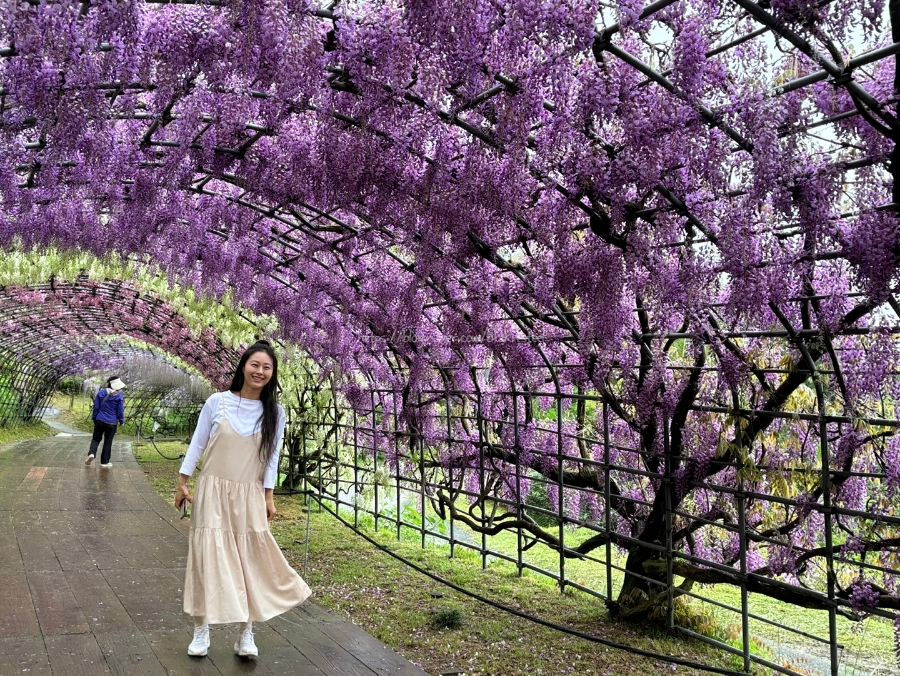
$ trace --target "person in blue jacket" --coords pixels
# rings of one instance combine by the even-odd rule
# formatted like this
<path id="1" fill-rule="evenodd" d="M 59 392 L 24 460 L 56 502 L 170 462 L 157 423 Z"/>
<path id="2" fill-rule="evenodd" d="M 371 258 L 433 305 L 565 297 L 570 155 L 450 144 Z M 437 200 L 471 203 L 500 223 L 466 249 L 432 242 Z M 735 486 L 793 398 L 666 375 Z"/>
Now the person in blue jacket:
<path id="1" fill-rule="evenodd" d="M 112 377 L 106 382 L 106 387 L 99 390 L 93 401 L 92 419 L 94 423 L 94 429 L 86 464 L 90 464 L 94 460 L 101 438 L 103 442 L 103 448 L 101 456 L 101 467 L 106 468 L 111 467 L 111 450 L 113 438 L 117 429 L 117 425 L 124 424 L 124 411 L 125 411 L 123 390 L 126 386 L 119 377 Z"/>

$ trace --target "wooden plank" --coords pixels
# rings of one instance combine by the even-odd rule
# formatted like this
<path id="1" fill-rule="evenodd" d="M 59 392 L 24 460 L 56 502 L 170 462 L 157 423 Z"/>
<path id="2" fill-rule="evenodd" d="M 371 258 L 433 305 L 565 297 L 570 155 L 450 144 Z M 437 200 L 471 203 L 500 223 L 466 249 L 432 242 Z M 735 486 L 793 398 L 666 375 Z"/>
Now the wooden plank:
<path id="1" fill-rule="evenodd" d="M 279 633 L 264 624 L 254 624 L 255 641 L 260 653 L 259 661 L 263 662 L 274 676 L 323 676 L 323 672 Z"/>
<path id="2" fill-rule="evenodd" d="M 156 613 L 178 615 L 186 620 L 187 616 L 183 613 L 183 593 L 184 573 L 167 569 L 151 569 L 139 571 L 144 583 L 144 591 L 154 603 Z"/>
<path id="3" fill-rule="evenodd" d="M 113 523 L 113 516 L 107 512 L 89 511 L 85 511 L 78 509 L 65 512 L 69 523 L 69 528 L 71 532 L 79 535 L 86 535 L 101 532 L 109 532 L 110 525 Z"/>
<path id="4" fill-rule="evenodd" d="M 163 631 L 145 632 L 146 637 L 155 655 L 163 667 L 172 676 L 224 676 L 209 658 L 192 658 L 187 655 L 187 648 L 192 639 L 192 632 L 185 629 Z"/>
<path id="5" fill-rule="evenodd" d="M 48 467 L 31 467 L 29 471 L 23 479 L 18 488 L 19 490 L 30 491 L 37 491 L 47 471 Z"/>
<path id="6" fill-rule="evenodd" d="M 66 580 L 64 573 L 51 571 L 33 572 L 28 571 L 27 575 L 28 583 L 42 634 L 46 636 L 54 634 L 73 634 L 89 632 L 89 626 Z"/>
<path id="7" fill-rule="evenodd" d="M 181 586 L 175 582 L 176 578 L 167 581 L 163 584 L 153 582 L 149 584 L 139 571 L 127 570 L 107 570 L 102 573 L 135 624 L 141 631 L 177 630 L 189 625 L 191 621 L 182 611 L 179 595 Z"/>
<path id="8" fill-rule="evenodd" d="M 138 491 L 154 498 L 158 498 L 158 494 L 151 484 L 150 484 L 144 471 L 139 467 L 133 468 L 126 468 L 126 474 L 134 488 Z"/>
<path id="9" fill-rule="evenodd" d="M 33 511 L 35 508 L 35 495 L 33 492 L 25 491 L 17 491 L 12 499 L 9 509 L 12 511 L 23 512 Z"/>
<path id="10" fill-rule="evenodd" d="M 47 482 L 46 478 L 40 489 L 36 492 L 35 503 L 35 508 L 44 511 L 54 511 L 58 510 L 59 500 L 59 494 L 57 490 L 45 490 Z"/>
<path id="11" fill-rule="evenodd" d="M 91 556 L 94 563 L 100 570 L 126 569 L 131 567 L 126 559 L 121 556 L 114 545 L 116 535 L 104 530 L 96 534 L 79 534 L 79 538 L 85 549 Z"/>
<path id="12" fill-rule="evenodd" d="M 173 535 L 178 533 L 177 529 L 174 529 L 171 523 L 151 510 L 147 512 L 120 512 L 115 514 L 117 525 L 121 528 L 123 533 L 139 536 L 160 536 Z M 173 507 L 169 516 L 176 514 Z"/>
<path id="13" fill-rule="evenodd" d="M 140 628 L 144 628 L 144 614 L 153 611 L 145 596 L 143 588 L 143 580 L 137 571 L 129 570 L 119 571 L 101 571 L 108 584 L 135 624 Z"/>
<path id="14" fill-rule="evenodd" d="M 376 673 L 369 668 L 310 623 L 306 622 L 293 622 L 282 616 L 269 621 L 268 625 L 294 646 L 302 654 L 328 676 L 372 676 Z"/>
<path id="15" fill-rule="evenodd" d="M 135 625 L 128 613 L 100 571 L 94 569 L 87 571 L 66 572 L 65 574 L 76 600 L 79 604 L 89 625 L 94 633 L 110 633 L 125 630 L 136 631 Z"/>
<path id="16" fill-rule="evenodd" d="M 0 586 L 0 676 L 32 669 L 28 676 L 95 676 L 100 673 L 127 676 L 229 676 L 253 672 L 257 676 L 419 676 L 423 673 L 356 627 L 312 603 L 255 628 L 261 655 L 256 661 L 236 657 L 233 652 L 238 626 L 213 627 L 210 656 L 201 660 L 186 656 L 194 622 L 181 611 L 189 521 L 179 521 L 171 504 L 154 493 L 142 471 L 125 454 L 125 447 L 115 451 L 112 472 L 83 466 L 83 448 L 74 449 L 70 440 L 59 439 L 30 443 L 14 455 L 0 454 Z M 33 466 L 47 468 L 35 490 L 17 490 Z M 37 482 L 37 471 L 27 481 Z"/>
<path id="17" fill-rule="evenodd" d="M 382 676 L 428 676 L 426 672 L 412 664 L 406 659 L 379 641 L 351 622 L 346 621 L 327 625 L 311 625 L 333 640 L 375 672 Z"/>
<path id="18" fill-rule="evenodd" d="M 62 571 L 60 565 L 49 539 L 41 532 L 32 532 L 30 533 L 20 533 L 17 538 L 24 565 L 27 571 L 31 572 L 42 571 Z"/>
<path id="19" fill-rule="evenodd" d="M 57 504 L 50 510 L 41 514 L 41 523 L 44 533 L 49 537 L 71 535 L 69 526 L 69 522 L 65 514 L 61 513 Z"/>
<path id="20" fill-rule="evenodd" d="M 25 638 L 0 638 L 0 674 L 6 675 L 45 676 L 52 676 L 52 673 L 43 638 L 39 636 Z"/>
<path id="21" fill-rule="evenodd" d="M 98 643 L 104 656 L 108 667 L 114 676 L 168 676 L 169 672 L 162 666 L 146 638 L 136 630 L 110 633 L 95 634 Z"/>
<path id="22" fill-rule="evenodd" d="M 287 616 L 293 616 L 289 618 L 296 622 L 304 621 L 316 623 L 325 623 L 325 624 L 346 622 L 346 619 L 336 614 L 329 611 L 313 601 L 309 600 L 285 614 Z"/>
<path id="23" fill-rule="evenodd" d="M 168 568 L 185 569 L 188 550 L 187 540 L 178 533 L 173 532 L 170 536 L 147 536 L 141 539 L 143 546 L 151 552 L 155 558 Z"/>
<path id="24" fill-rule="evenodd" d="M 214 626 L 211 631 L 211 644 L 209 649 L 208 658 L 217 669 L 225 676 L 236 676 L 244 674 L 254 674 L 258 676 L 274 676 L 269 667 L 269 657 L 249 658 L 243 658 L 236 655 L 234 651 L 235 640 L 239 633 L 236 625 L 228 628 L 218 626 Z"/>
<path id="25" fill-rule="evenodd" d="M 143 545 L 142 538 L 134 535 L 129 535 L 125 536 L 118 536 L 113 542 L 115 548 L 126 560 L 131 567 L 137 569 L 164 568 L 163 564 Z"/>
<path id="26" fill-rule="evenodd" d="M 132 490 L 125 494 L 124 499 L 129 511 L 133 512 L 137 511 L 142 512 L 151 510 L 149 505 L 140 492 Z"/>
<path id="27" fill-rule="evenodd" d="M 50 538 L 51 544 L 63 571 L 73 571 L 78 570 L 83 571 L 96 570 L 96 566 L 93 558 L 83 545 L 81 540 L 76 535 L 68 534 L 68 535 L 53 537 Z"/>
<path id="28" fill-rule="evenodd" d="M 172 504 L 160 501 L 161 502 L 151 502 L 150 506 L 152 512 L 156 513 L 160 521 L 176 531 L 186 536 L 190 533 L 190 519 L 181 520 Z"/>
<path id="29" fill-rule="evenodd" d="M 100 475 L 101 479 L 95 486 L 91 486 L 88 491 L 81 494 L 82 499 L 81 510 L 90 511 L 110 512 L 115 511 L 116 501 L 116 496 L 108 492 L 109 484 L 109 480 L 104 478 L 107 476 L 105 469 Z"/>
<path id="30" fill-rule="evenodd" d="M 25 574 L 17 571 L 0 571 L 0 629 L 0 638 L 31 637 L 39 635 L 40 631 L 39 624 Z"/>
<path id="31" fill-rule="evenodd" d="M 5 572 L 24 571 L 24 565 L 18 543 L 14 533 L 0 535 L 0 570 Z"/>
<path id="32" fill-rule="evenodd" d="M 50 662 L 54 676 L 107 676 L 111 673 L 107 665 L 100 647 L 92 634 L 45 636 L 45 642 Z"/>

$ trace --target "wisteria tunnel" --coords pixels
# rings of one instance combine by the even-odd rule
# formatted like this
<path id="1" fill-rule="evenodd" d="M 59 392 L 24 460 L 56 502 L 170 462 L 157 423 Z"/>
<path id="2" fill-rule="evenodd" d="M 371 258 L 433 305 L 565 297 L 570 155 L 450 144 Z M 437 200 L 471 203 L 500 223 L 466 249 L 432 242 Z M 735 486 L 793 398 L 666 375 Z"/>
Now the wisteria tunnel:
<path id="1" fill-rule="evenodd" d="M 31 280 L 4 271 L 0 296 L 0 424 L 37 416 L 62 378 L 115 364 L 134 373 L 136 397 L 150 416 L 162 405 L 196 410 L 208 392 L 225 387 L 240 347 L 260 334 L 277 341 L 287 358 L 283 395 L 290 423 L 282 458 L 283 488 L 308 492 L 356 528 L 369 519 L 431 542 L 478 551 L 485 566 L 498 558 L 592 596 L 622 620 L 647 617 L 734 655 L 740 672 L 800 674 L 752 639 L 773 630 L 821 656 L 822 674 L 853 674 L 843 644 L 858 625 L 882 637 L 886 654 L 900 649 L 900 312 L 899 156 L 900 2 L 873 0 L 540 0 L 23 1 L 0 2 L 0 245 L 10 257 L 72 251 L 165 276 L 168 292 L 129 277 L 80 274 Z M 710 602 L 738 628 L 736 636 L 713 637 L 680 620 L 679 603 Z M 225 335 L 213 314 L 198 323 L 177 300 L 188 289 L 245 320 L 243 336 Z M 824 619 L 819 632 L 755 610 L 759 598 L 778 608 L 803 608 Z M 556 553 L 550 569 L 531 558 L 537 550 Z M 575 564 L 596 570 L 589 582 L 571 571 Z M 729 601 L 709 599 L 711 588 L 730 589 Z"/>

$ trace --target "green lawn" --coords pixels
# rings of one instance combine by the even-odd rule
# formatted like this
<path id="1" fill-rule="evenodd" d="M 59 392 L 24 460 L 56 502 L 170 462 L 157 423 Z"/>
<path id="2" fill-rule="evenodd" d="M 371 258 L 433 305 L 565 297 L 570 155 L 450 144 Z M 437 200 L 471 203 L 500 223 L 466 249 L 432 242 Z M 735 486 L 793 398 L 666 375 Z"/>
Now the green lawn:
<path id="1" fill-rule="evenodd" d="M 0 446 L 16 441 L 54 436 L 57 432 L 42 422 L 38 421 L 27 423 L 20 423 L 11 427 L 4 428 L 0 428 Z"/>
<path id="2" fill-rule="evenodd" d="M 893 660 L 893 630 L 890 622 L 880 618 L 871 618 L 860 623 L 838 616 L 838 640 L 844 647 L 844 661 L 851 664 L 860 657 L 881 664 L 891 664 Z M 750 613 L 811 634 L 827 638 L 830 633 L 827 612 L 806 609 L 780 602 L 763 595 L 751 594 L 748 601 Z M 739 614 L 693 598 L 691 619 L 698 615 L 715 626 L 705 626 L 703 633 L 726 639 L 736 647 L 741 647 L 740 634 L 741 620 Z M 749 629 L 753 641 L 760 649 L 762 657 L 771 658 L 781 644 L 806 645 L 808 640 L 765 622 L 751 619 Z M 565 562 L 566 578 L 593 589 L 602 591 L 606 589 L 606 567 L 594 562 L 569 559 Z M 741 597 L 739 588 L 722 585 L 694 585 L 693 593 L 714 602 L 740 608 Z M 523 554 L 523 560 L 527 563 L 557 573 L 559 569 L 559 554 L 539 544 Z M 517 535 L 513 532 L 505 532 L 489 539 L 489 547 L 501 553 L 515 557 L 517 549 Z M 566 531 L 566 545 L 575 546 L 596 533 L 584 528 Z M 613 597 L 621 587 L 623 576 L 621 572 L 613 570 Z M 617 555 L 613 549 L 613 564 L 620 567 L 625 566 L 625 556 Z M 594 551 L 595 558 L 605 559 L 605 547 Z M 512 564 L 495 560 L 489 566 L 509 566 Z M 469 533 L 474 542 L 480 542 L 480 535 Z M 457 531 L 466 529 L 457 524 Z"/>

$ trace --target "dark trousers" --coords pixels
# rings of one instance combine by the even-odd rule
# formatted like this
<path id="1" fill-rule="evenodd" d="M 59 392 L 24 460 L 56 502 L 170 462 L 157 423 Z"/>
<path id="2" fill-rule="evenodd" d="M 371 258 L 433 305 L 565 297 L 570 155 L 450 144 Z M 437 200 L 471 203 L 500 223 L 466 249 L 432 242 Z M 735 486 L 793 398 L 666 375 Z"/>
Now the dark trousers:
<path id="1" fill-rule="evenodd" d="M 113 423 L 108 423 L 95 420 L 92 440 L 90 446 L 89 455 L 96 455 L 97 450 L 102 438 L 103 440 L 103 448 L 101 458 L 101 464 L 106 464 L 110 462 L 111 458 L 111 450 L 113 438 L 117 429 L 117 425 Z"/>

